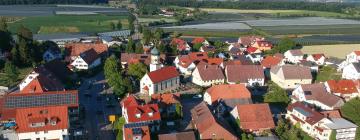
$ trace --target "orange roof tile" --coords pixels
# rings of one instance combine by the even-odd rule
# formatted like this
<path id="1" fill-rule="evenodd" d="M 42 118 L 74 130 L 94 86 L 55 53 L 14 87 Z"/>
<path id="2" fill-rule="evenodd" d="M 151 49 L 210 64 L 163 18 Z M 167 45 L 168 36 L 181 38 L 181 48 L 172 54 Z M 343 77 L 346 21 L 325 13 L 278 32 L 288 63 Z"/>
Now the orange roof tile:
<path id="1" fill-rule="evenodd" d="M 351 80 L 341 80 L 337 81 L 333 80 L 328 80 L 327 83 L 328 84 L 331 91 L 331 92 L 335 93 L 346 94 L 358 93 L 358 90 L 357 90 L 355 82 Z"/>
<path id="2" fill-rule="evenodd" d="M 271 56 L 267 56 L 266 58 L 261 61 L 261 65 L 266 68 L 272 68 L 270 67 L 275 66 L 279 64 L 282 60 L 282 59 L 277 57 Z"/>
<path id="3" fill-rule="evenodd" d="M 140 126 L 142 127 L 132 128 L 124 128 L 124 136 L 125 140 L 134 140 L 134 137 L 139 136 L 141 137 L 141 140 L 148 140 L 152 139 L 150 137 L 150 131 L 148 126 Z M 139 133 L 135 131 L 139 131 L 135 129 L 139 129 L 141 131 L 140 133 L 142 134 L 136 134 Z"/>
<path id="4" fill-rule="evenodd" d="M 16 109 L 16 118 L 17 130 L 16 128 L 17 133 L 33 132 L 42 131 L 59 130 L 63 129 L 67 129 L 69 124 L 68 119 L 68 107 L 66 106 L 53 106 L 51 107 L 50 106 L 46 107 L 24 108 L 22 108 Z M 42 123 L 46 124 L 44 126 L 32 127 L 31 126 L 32 123 Z M 57 123 L 54 125 L 49 122 L 54 121 Z"/>
<path id="5" fill-rule="evenodd" d="M 203 43 L 205 40 L 205 38 L 201 37 L 196 37 L 198 38 L 194 38 L 192 42 L 192 44 Z"/>
<path id="6" fill-rule="evenodd" d="M 96 43 L 70 43 L 65 45 L 65 49 L 69 52 L 69 56 L 78 56 L 82 53 L 88 50 L 93 49 L 100 55 L 108 51 L 108 48 L 106 44 Z"/>
<path id="7" fill-rule="evenodd" d="M 244 84 L 229 84 L 231 85 L 225 84 L 221 84 L 223 85 L 215 85 L 211 87 L 206 91 L 211 97 L 211 101 L 214 102 L 218 100 L 219 99 L 242 99 L 246 98 L 249 99 L 251 98 L 251 94 Z"/>
<path id="8" fill-rule="evenodd" d="M 151 121 L 161 120 L 161 118 L 158 106 L 157 104 L 145 104 L 147 105 L 130 106 L 126 108 L 127 110 L 128 121 L 132 123 L 138 122 Z M 137 119 L 136 114 L 139 114 L 140 112 L 140 117 L 138 118 Z M 152 116 L 148 114 L 151 113 L 152 113 Z"/>
<path id="9" fill-rule="evenodd" d="M 265 104 L 251 104 L 237 105 L 236 107 L 238 112 L 240 123 L 240 125 L 241 129 L 252 130 L 267 129 L 271 129 L 275 127 L 275 126 L 270 109 L 268 104 L 264 103 Z"/>
<path id="10" fill-rule="evenodd" d="M 158 83 L 162 81 L 177 77 L 179 76 L 179 72 L 177 71 L 175 66 L 167 66 L 169 67 L 164 67 L 158 70 L 150 72 L 147 74 L 153 83 Z"/>

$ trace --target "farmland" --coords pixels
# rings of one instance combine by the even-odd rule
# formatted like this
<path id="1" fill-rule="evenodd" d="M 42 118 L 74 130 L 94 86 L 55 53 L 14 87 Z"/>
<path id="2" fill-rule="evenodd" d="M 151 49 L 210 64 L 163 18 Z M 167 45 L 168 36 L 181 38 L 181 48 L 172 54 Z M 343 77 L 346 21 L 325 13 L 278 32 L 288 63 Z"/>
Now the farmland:
<path id="1" fill-rule="evenodd" d="M 249 30 L 252 28 L 247 25 L 243 23 L 239 22 L 219 22 L 217 23 L 209 23 L 194 25 L 175 26 L 170 27 L 166 27 L 164 28 L 181 29 L 200 29 L 205 30 L 203 29 L 210 30 Z"/>
<path id="2" fill-rule="evenodd" d="M 14 23 L 10 23 L 9 27 L 10 31 L 15 32 L 18 27 L 22 25 L 30 29 L 34 33 L 46 33 L 67 32 L 65 31 L 72 32 L 102 32 L 111 30 L 110 26 L 110 22 L 117 22 L 120 20 L 125 28 L 128 26 L 127 19 L 126 21 L 126 16 L 111 16 L 98 14 L 96 15 L 65 15 L 47 16 L 27 17 Z"/>
<path id="3" fill-rule="evenodd" d="M 345 58 L 346 55 L 355 50 L 360 50 L 360 44 L 341 44 L 337 45 L 322 45 L 304 46 L 302 49 L 302 51 L 306 54 L 323 53 L 326 55 L 324 56 L 330 56 L 340 58 Z"/>

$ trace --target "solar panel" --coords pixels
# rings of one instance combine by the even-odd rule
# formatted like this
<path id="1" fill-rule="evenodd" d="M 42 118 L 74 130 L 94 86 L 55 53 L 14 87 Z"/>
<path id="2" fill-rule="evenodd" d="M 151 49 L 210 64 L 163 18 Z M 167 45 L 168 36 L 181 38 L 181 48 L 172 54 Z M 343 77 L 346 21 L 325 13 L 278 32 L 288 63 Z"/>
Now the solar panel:
<path id="1" fill-rule="evenodd" d="M 35 94 L 34 95 L 26 96 L 8 96 L 5 100 L 5 107 L 8 108 L 13 108 L 32 107 L 46 106 L 53 105 L 69 105 L 78 104 L 77 95 L 75 94 Z"/>
<path id="2" fill-rule="evenodd" d="M 140 128 L 132 128 L 133 135 L 141 135 L 142 133 L 142 129 Z"/>
<path id="3" fill-rule="evenodd" d="M 293 108 L 303 115 L 307 117 L 311 115 L 312 114 L 306 111 L 301 108 L 297 107 Z"/>
<path id="4" fill-rule="evenodd" d="M 138 123 L 129 123 L 124 125 L 124 128 L 136 128 L 144 126 L 147 126 L 151 123 L 147 122 L 140 122 Z"/>

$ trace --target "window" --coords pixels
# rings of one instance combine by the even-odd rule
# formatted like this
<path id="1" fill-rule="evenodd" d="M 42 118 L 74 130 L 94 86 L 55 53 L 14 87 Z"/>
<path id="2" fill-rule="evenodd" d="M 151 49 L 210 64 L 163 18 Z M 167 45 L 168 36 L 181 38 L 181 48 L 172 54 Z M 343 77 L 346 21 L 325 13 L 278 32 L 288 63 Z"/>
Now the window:
<path id="1" fill-rule="evenodd" d="M 35 134 L 39 134 L 38 130 L 37 132 L 36 130 Z"/>

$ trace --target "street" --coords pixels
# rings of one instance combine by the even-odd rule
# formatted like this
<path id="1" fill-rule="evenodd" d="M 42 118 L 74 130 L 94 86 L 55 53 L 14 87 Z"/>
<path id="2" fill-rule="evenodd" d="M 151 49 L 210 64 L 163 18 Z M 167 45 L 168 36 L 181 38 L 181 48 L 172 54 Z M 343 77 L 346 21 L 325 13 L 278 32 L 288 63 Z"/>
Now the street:
<path id="1" fill-rule="evenodd" d="M 79 89 L 79 99 L 80 105 L 84 106 L 85 114 L 85 118 L 83 126 L 87 132 L 87 139 L 92 140 L 104 139 L 109 140 L 116 140 L 116 133 L 112 130 L 112 126 L 108 119 L 108 115 L 120 114 L 120 107 L 117 99 L 114 99 L 112 95 L 101 94 L 104 90 L 104 84 L 106 84 L 104 76 L 102 72 L 93 77 L 83 80 Z"/>

